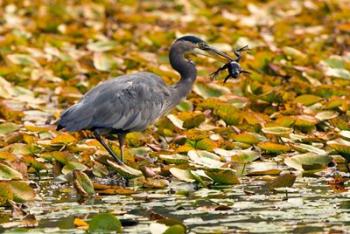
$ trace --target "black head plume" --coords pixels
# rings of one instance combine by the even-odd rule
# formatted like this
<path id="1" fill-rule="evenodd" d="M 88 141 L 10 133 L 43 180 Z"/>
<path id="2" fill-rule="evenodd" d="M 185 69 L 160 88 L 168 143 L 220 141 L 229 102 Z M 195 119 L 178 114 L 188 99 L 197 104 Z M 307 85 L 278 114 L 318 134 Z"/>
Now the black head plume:
<path id="1" fill-rule="evenodd" d="M 185 36 L 184 36 L 177 39 L 176 41 L 187 41 L 195 44 L 202 43 L 206 43 L 203 40 L 195 36 L 189 35 Z"/>

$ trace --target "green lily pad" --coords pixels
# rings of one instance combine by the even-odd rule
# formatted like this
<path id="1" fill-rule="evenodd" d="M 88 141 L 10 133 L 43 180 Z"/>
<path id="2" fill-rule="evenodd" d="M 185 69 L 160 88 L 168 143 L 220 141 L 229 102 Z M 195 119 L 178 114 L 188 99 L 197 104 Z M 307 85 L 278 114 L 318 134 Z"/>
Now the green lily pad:
<path id="1" fill-rule="evenodd" d="M 348 161 L 350 161 L 350 141 L 347 141 L 343 139 L 339 138 L 338 139 L 330 141 L 327 142 L 327 146 L 328 145 L 333 149 L 336 151 Z"/>
<path id="2" fill-rule="evenodd" d="M 0 163 L 0 180 L 19 180 L 23 179 L 23 175 L 21 173 L 14 169 L 9 166 L 5 165 L 7 164 Z"/>
<path id="3" fill-rule="evenodd" d="M 4 206 L 5 205 L 10 201 L 14 199 L 13 193 L 10 186 L 7 182 L 0 182 L 0 206 Z"/>
<path id="4" fill-rule="evenodd" d="M 301 154 L 290 157 L 285 159 L 284 161 L 286 165 L 300 171 L 311 171 L 309 172 L 317 171 L 321 170 L 327 167 L 327 165 L 331 162 L 332 158 L 330 156 L 326 155 L 322 155 L 310 152 L 309 153 Z"/>
<path id="5" fill-rule="evenodd" d="M 314 104 L 322 100 L 322 98 L 318 96 L 306 94 L 307 95 L 302 95 L 295 98 L 295 102 L 300 103 L 306 106 L 309 106 Z"/>
<path id="6" fill-rule="evenodd" d="M 100 233 L 113 232 L 122 233 L 122 226 L 120 221 L 117 217 L 112 214 L 108 213 L 101 213 L 103 214 L 98 214 L 92 217 L 91 221 L 89 223 L 89 227 L 88 231 L 91 233 Z"/>
<path id="7" fill-rule="evenodd" d="M 266 139 L 265 137 L 256 133 L 255 133 L 245 132 L 247 133 L 242 133 L 234 135 L 233 138 L 234 140 L 242 143 L 251 144 L 256 144 Z"/>
<path id="8" fill-rule="evenodd" d="M 315 147 L 311 145 L 299 143 L 294 143 L 290 145 L 292 146 L 292 147 L 298 151 L 303 152 L 310 152 L 315 153 L 320 155 L 324 155 L 328 153 L 325 150 Z"/>
<path id="9" fill-rule="evenodd" d="M 5 136 L 5 135 L 15 131 L 19 129 L 20 127 L 21 126 L 11 122 L 7 122 L 5 123 L 0 124 L 0 136 Z"/>
<path id="10" fill-rule="evenodd" d="M 266 134 L 280 136 L 284 136 L 289 135 L 292 131 L 292 129 L 291 128 L 283 127 L 264 127 L 263 129 L 262 127 L 262 132 Z"/>
<path id="11" fill-rule="evenodd" d="M 198 150 L 192 150 L 188 152 L 188 155 L 192 162 L 193 162 L 199 165 L 211 168 L 219 168 L 223 166 L 224 164 L 224 163 L 220 161 L 220 157 L 212 153 L 206 151 Z"/>
<path id="12" fill-rule="evenodd" d="M 115 162 L 111 161 L 112 160 L 107 160 L 108 164 L 119 174 L 123 177 L 127 179 L 131 179 L 139 177 L 143 175 L 141 171 L 128 166 L 125 164 L 120 165 Z"/>
<path id="13" fill-rule="evenodd" d="M 242 164 L 244 164 L 252 162 L 260 157 L 260 154 L 257 152 L 250 149 L 245 149 L 247 150 L 240 150 L 236 151 L 236 153 L 231 157 L 231 161 L 234 162 Z"/>
<path id="14" fill-rule="evenodd" d="M 99 41 L 93 42 L 88 44 L 87 47 L 90 51 L 99 52 L 103 52 L 108 51 L 113 49 L 117 46 L 117 42 L 115 41 L 107 40 L 103 40 L 105 41 Z"/>
<path id="15" fill-rule="evenodd" d="M 29 184 L 28 182 L 22 181 L 9 181 L 8 184 L 13 194 L 14 200 L 16 202 L 22 202 L 31 201 L 35 199 L 35 193 L 33 189 Z"/>
<path id="16" fill-rule="evenodd" d="M 182 169 L 173 167 L 169 170 L 172 175 L 176 178 L 182 181 L 187 182 L 195 182 L 195 180 L 193 176 L 190 171 L 191 170 L 186 169 Z"/>
<path id="17" fill-rule="evenodd" d="M 289 172 L 283 173 L 283 171 L 280 175 L 271 181 L 270 181 L 265 185 L 267 186 L 269 190 L 273 190 L 277 188 L 288 187 L 292 187 L 296 179 L 296 175 L 293 173 Z"/>
<path id="18" fill-rule="evenodd" d="M 172 155 L 160 155 L 159 157 L 164 161 L 167 163 L 172 164 L 180 164 L 187 163 L 189 160 L 188 156 L 186 156 L 179 154 L 176 154 Z"/>
<path id="19" fill-rule="evenodd" d="M 77 170 L 84 171 L 87 169 L 87 168 L 88 167 L 83 164 L 79 162 L 75 161 L 68 161 L 62 169 L 62 173 L 66 175 L 67 174 L 73 171 L 73 170 Z"/>
<path id="20" fill-rule="evenodd" d="M 271 162 L 260 162 L 256 161 L 251 163 L 247 166 L 247 175 L 279 175 L 281 172 L 281 170 L 277 163 Z"/>
<path id="21" fill-rule="evenodd" d="M 206 173 L 215 183 L 222 184 L 231 185 L 235 184 L 239 184 L 240 182 L 237 176 L 235 171 L 229 168 L 213 168 L 209 169 L 206 169 Z"/>
<path id="22" fill-rule="evenodd" d="M 198 82 L 196 82 L 193 87 L 193 91 L 197 94 L 203 98 L 218 97 L 231 92 L 230 91 L 227 87 L 226 89 L 226 87 L 211 83 L 207 84 Z"/>
<path id="23" fill-rule="evenodd" d="M 324 111 L 317 113 L 315 117 L 316 117 L 318 120 L 323 121 L 335 118 L 339 115 L 339 113 L 335 111 Z"/>
<path id="24" fill-rule="evenodd" d="M 86 196 L 90 195 L 94 195 L 95 193 L 94 187 L 92 182 L 88 176 L 83 172 L 78 170 L 74 170 L 73 172 L 74 180 L 74 185 L 80 195 Z"/>

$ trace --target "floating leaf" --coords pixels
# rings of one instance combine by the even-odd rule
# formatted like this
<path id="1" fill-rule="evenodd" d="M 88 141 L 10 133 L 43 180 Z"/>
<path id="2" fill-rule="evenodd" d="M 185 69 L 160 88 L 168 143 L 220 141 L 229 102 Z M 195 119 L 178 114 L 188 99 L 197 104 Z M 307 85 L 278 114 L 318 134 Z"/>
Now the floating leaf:
<path id="1" fill-rule="evenodd" d="M 172 175 L 178 179 L 185 182 L 195 182 L 195 180 L 190 171 L 188 170 L 177 168 L 174 167 L 169 170 Z"/>
<path id="2" fill-rule="evenodd" d="M 193 91 L 200 96 L 204 98 L 217 97 L 221 96 L 230 92 L 231 91 L 227 88 L 216 84 L 210 83 L 207 84 L 196 82 L 193 87 Z"/>
<path id="3" fill-rule="evenodd" d="M 34 200 L 35 196 L 35 193 L 33 189 L 29 184 L 28 182 L 22 181 L 9 181 L 8 184 L 9 185 L 12 192 L 13 193 L 14 201 L 19 202 L 23 202 L 30 201 Z"/>
<path id="4" fill-rule="evenodd" d="M 19 180 L 23 179 L 23 177 L 21 173 L 14 169 L 2 163 L 0 163 L 0 180 Z"/>
<path id="5" fill-rule="evenodd" d="M 174 125 L 175 126 L 180 129 L 184 129 L 183 126 L 183 121 L 174 115 L 173 114 L 169 114 L 168 116 L 167 114 L 167 117 Z"/>
<path id="6" fill-rule="evenodd" d="M 14 123 L 8 122 L 0 124 L 0 136 L 3 136 L 10 133 L 15 131 L 19 129 L 20 127 L 20 126 Z"/>
<path id="7" fill-rule="evenodd" d="M 327 146 L 328 145 L 333 149 L 335 150 L 348 161 L 350 161 L 350 141 L 347 141 L 343 139 L 340 138 L 335 140 L 329 141 L 327 142 Z"/>
<path id="8" fill-rule="evenodd" d="M 76 138 L 71 135 L 72 134 L 66 133 L 61 133 L 51 140 L 51 143 L 54 144 L 66 144 L 75 143 L 77 141 Z"/>
<path id="9" fill-rule="evenodd" d="M 250 175 L 279 175 L 281 172 L 281 170 L 277 164 L 273 162 L 253 162 L 247 166 L 247 174 Z"/>
<path id="10" fill-rule="evenodd" d="M 193 111 L 193 106 L 192 102 L 191 102 L 187 100 L 184 100 L 180 102 L 176 107 L 179 111 L 187 112 L 189 111 Z"/>
<path id="11" fill-rule="evenodd" d="M 288 145 L 284 145 L 271 142 L 262 142 L 258 144 L 259 147 L 269 153 L 275 154 L 284 153 L 290 151 L 290 147 Z"/>
<path id="12" fill-rule="evenodd" d="M 216 155 L 206 151 L 198 151 L 192 150 L 188 152 L 188 154 L 189 158 L 195 163 L 199 165 L 211 168 L 219 168 L 223 166 L 225 164 L 219 160 L 221 159 Z"/>
<path id="13" fill-rule="evenodd" d="M 289 172 L 283 173 L 283 171 L 280 175 L 271 181 L 270 181 L 265 185 L 267 186 L 269 190 L 273 190 L 277 188 L 288 187 L 292 187 L 296 179 L 296 175 L 293 173 Z"/>
<path id="14" fill-rule="evenodd" d="M 281 136 L 289 135 L 292 131 L 292 129 L 291 128 L 283 127 L 264 127 L 263 129 L 262 127 L 262 132 L 266 134 Z"/>
<path id="15" fill-rule="evenodd" d="M 90 51 L 99 52 L 103 52 L 108 51 L 113 49 L 117 46 L 117 42 L 115 41 L 107 40 L 103 40 L 105 41 L 101 41 L 93 42 L 88 44 L 87 47 Z"/>
<path id="16" fill-rule="evenodd" d="M 306 94 L 307 95 L 302 95 L 295 98 L 295 102 L 300 103 L 304 105 L 309 106 L 314 104 L 322 100 L 322 98 L 318 96 Z"/>
<path id="17" fill-rule="evenodd" d="M 80 195 L 86 196 L 90 195 L 94 195 L 95 193 L 94 187 L 92 182 L 88 176 L 83 172 L 82 171 L 74 170 L 73 174 L 74 176 L 74 185 Z"/>
<path id="18" fill-rule="evenodd" d="M 11 189 L 11 188 L 7 182 L 0 182 L 0 206 L 4 206 L 5 205 L 10 201 L 14 199 L 13 193 Z"/>
<path id="19" fill-rule="evenodd" d="M 89 223 L 89 227 L 88 231 L 92 233 L 98 233 L 113 232 L 122 233 L 122 227 L 121 223 L 118 218 L 113 215 L 114 214 L 106 213 L 102 213 L 96 215 L 92 217 L 91 221 L 87 222 Z"/>
<path id="20" fill-rule="evenodd" d="M 173 155 L 160 155 L 159 157 L 164 161 L 167 163 L 172 164 L 180 164 L 187 163 L 189 159 L 188 156 L 184 156 L 180 154 L 177 154 Z"/>
<path id="21" fill-rule="evenodd" d="M 311 145 L 299 143 L 294 143 L 290 145 L 292 146 L 292 147 L 297 150 L 303 152 L 310 152 L 322 155 L 328 154 L 327 153 L 326 151 L 319 148 L 315 147 Z"/>
<path id="22" fill-rule="evenodd" d="M 339 115 L 338 112 L 334 111 L 324 111 L 317 113 L 315 117 L 319 120 L 322 121 L 331 119 L 335 118 Z"/>
<path id="23" fill-rule="evenodd" d="M 235 171 L 229 168 L 214 168 L 210 169 L 206 169 L 206 174 L 215 182 L 221 184 L 233 185 L 234 184 L 239 184 L 240 182 L 237 176 Z"/>
<path id="24" fill-rule="evenodd" d="M 331 157 L 327 155 L 321 155 L 314 153 L 308 152 L 310 153 L 301 154 L 286 158 L 284 162 L 287 166 L 291 167 L 300 171 L 314 171 L 321 170 L 327 167 L 327 166 L 331 161 Z"/>
<path id="25" fill-rule="evenodd" d="M 141 171 L 128 166 L 125 164 L 120 165 L 115 162 L 111 161 L 112 160 L 107 160 L 108 164 L 119 174 L 123 177 L 127 179 L 131 179 L 139 177 L 143 175 Z"/>
<path id="26" fill-rule="evenodd" d="M 62 169 L 62 173 L 65 174 L 67 174 L 73 171 L 74 170 L 84 171 L 88 168 L 85 165 L 79 162 L 75 161 L 68 161 Z"/>
<path id="27" fill-rule="evenodd" d="M 151 188 L 158 189 L 164 188 L 169 186 L 169 181 L 164 179 L 160 179 L 146 178 L 143 182 L 143 187 L 147 188 Z"/>
<path id="28" fill-rule="evenodd" d="M 247 132 L 245 133 L 241 133 L 233 136 L 233 139 L 236 141 L 248 144 L 256 144 L 260 142 L 261 141 L 266 140 L 266 138 L 258 134 L 254 133 Z"/>
<path id="29" fill-rule="evenodd" d="M 259 158 L 260 156 L 261 155 L 257 152 L 250 149 L 245 149 L 247 150 L 237 150 L 235 154 L 231 156 L 231 161 L 234 162 L 238 163 L 243 164 L 249 163 Z"/>
<path id="30" fill-rule="evenodd" d="M 19 65 L 28 66 L 39 67 L 40 65 L 32 56 L 25 54 L 12 54 L 7 56 L 8 60 L 14 64 Z"/>

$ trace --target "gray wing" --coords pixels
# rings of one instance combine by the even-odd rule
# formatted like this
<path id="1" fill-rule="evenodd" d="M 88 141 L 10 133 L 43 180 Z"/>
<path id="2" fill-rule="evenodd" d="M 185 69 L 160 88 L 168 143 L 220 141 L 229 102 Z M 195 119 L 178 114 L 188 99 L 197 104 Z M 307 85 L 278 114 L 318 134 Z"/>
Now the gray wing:
<path id="1" fill-rule="evenodd" d="M 170 93 L 167 87 L 161 78 L 151 73 L 142 72 L 130 75 L 121 76 L 117 78 L 104 82 L 91 90 L 83 97 L 81 101 L 68 109 L 63 113 L 58 123 L 59 128 L 64 128 L 70 131 L 76 131 L 84 129 L 105 128 L 111 128 L 126 131 L 135 131 L 144 130 L 148 124 L 153 122 L 167 110 L 169 97 Z"/>

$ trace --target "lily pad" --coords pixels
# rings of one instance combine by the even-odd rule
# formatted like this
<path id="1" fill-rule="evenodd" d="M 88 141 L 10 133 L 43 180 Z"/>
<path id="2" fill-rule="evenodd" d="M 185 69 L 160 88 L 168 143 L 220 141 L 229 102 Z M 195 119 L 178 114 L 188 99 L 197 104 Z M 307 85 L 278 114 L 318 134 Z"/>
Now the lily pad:
<path id="1" fill-rule="evenodd" d="M 321 170 L 327 167 L 327 165 L 331 162 L 332 158 L 330 156 L 326 155 L 322 155 L 310 152 L 309 153 L 301 154 L 290 157 L 285 159 L 284 161 L 286 165 L 300 171 L 316 171 Z"/>
<path id="2" fill-rule="evenodd" d="M 7 165 L 2 163 L 0 163 L 0 180 L 19 180 L 23 179 L 23 175 L 21 173 Z"/>
<path id="3" fill-rule="evenodd" d="M 258 144 L 258 145 L 261 149 L 266 151 L 266 152 L 274 154 L 284 153 L 290 151 L 290 147 L 288 145 L 284 145 L 276 143 L 270 142 L 262 142 Z"/>
<path id="4" fill-rule="evenodd" d="M 164 161 L 167 163 L 172 164 L 180 164 L 187 163 L 189 160 L 188 156 L 186 156 L 179 154 L 176 154 L 172 155 L 160 155 L 159 157 Z"/>
<path id="5" fill-rule="evenodd" d="M 263 129 L 262 127 L 262 132 L 266 134 L 274 135 L 279 136 L 284 136 L 289 135 L 292 131 L 292 129 L 291 128 L 283 127 L 264 127 Z"/>
<path id="6" fill-rule="evenodd" d="M 221 184 L 231 185 L 235 184 L 239 184 L 240 182 L 237 176 L 235 171 L 229 168 L 213 168 L 211 169 L 206 169 L 205 171 L 208 176 L 216 183 Z"/>
<path id="7" fill-rule="evenodd" d="M 33 189 L 29 184 L 28 182 L 22 181 L 11 181 L 7 183 L 9 185 L 12 192 L 13 193 L 14 201 L 19 202 L 23 202 L 30 201 L 34 200 L 35 196 L 35 193 Z"/>
<path id="8" fill-rule="evenodd" d="M 125 164 L 120 165 L 115 162 L 111 161 L 112 160 L 107 160 L 108 164 L 119 174 L 123 177 L 127 179 L 131 179 L 139 177 L 143 175 L 141 171 L 128 166 Z"/>
<path id="9" fill-rule="evenodd" d="M 182 169 L 173 167 L 169 170 L 172 175 L 178 179 L 185 182 L 195 182 L 195 180 L 193 176 L 190 171 L 191 170 Z"/>
<path id="10" fill-rule="evenodd" d="M 93 217 L 88 223 L 89 223 L 89 227 L 88 231 L 91 233 L 100 233 L 113 232 L 122 233 L 122 227 L 121 223 L 118 218 L 113 215 L 114 214 L 106 213 L 101 213 L 103 214 L 98 214 L 94 216 Z"/>
<path id="11" fill-rule="evenodd" d="M 95 193 L 94 187 L 92 182 L 88 176 L 83 172 L 78 170 L 74 170 L 73 174 L 74 176 L 74 185 L 80 195 L 85 196 L 94 195 Z"/>
<path id="12" fill-rule="evenodd" d="M 296 175 L 294 173 L 288 172 L 282 172 L 280 175 L 271 181 L 270 181 L 265 185 L 267 186 L 269 190 L 273 190 L 277 188 L 288 187 L 292 187 L 296 179 Z"/>
<path id="13" fill-rule="evenodd" d="M 223 166 L 225 164 L 219 160 L 221 158 L 216 155 L 206 151 L 202 151 L 198 150 L 199 151 L 193 150 L 192 150 L 188 152 L 188 155 L 192 162 L 193 162 L 199 165 L 211 168 L 219 168 Z"/>

